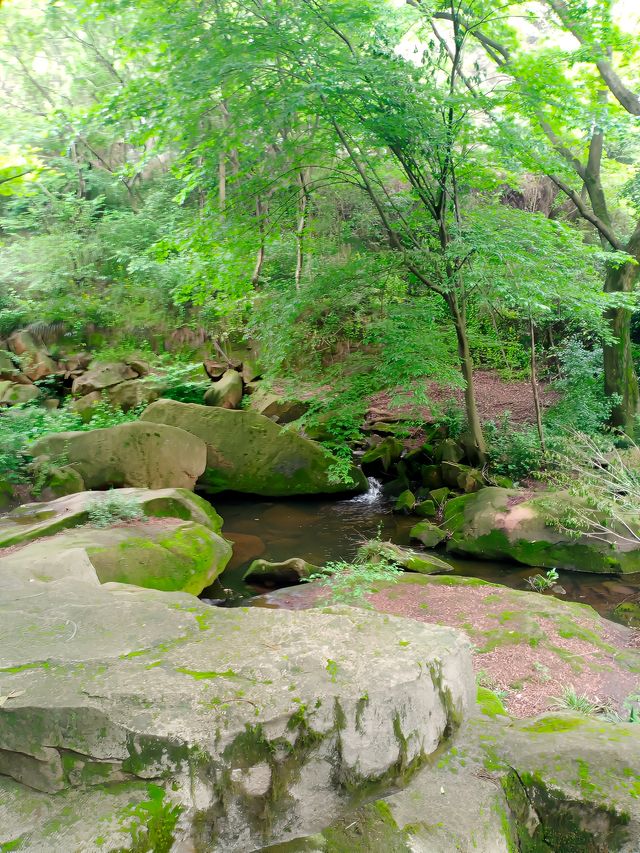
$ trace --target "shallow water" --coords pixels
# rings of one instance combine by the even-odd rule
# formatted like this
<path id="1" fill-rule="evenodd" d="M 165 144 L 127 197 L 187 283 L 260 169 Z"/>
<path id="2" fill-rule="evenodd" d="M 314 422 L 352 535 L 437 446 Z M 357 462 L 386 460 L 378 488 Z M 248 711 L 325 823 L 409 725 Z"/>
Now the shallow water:
<path id="1" fill-rule="evenodd" d="M 409 530 L 416 522 L 416 518 L 392 514 L 391 504 L 382 494 L 378 484 L 374 480 L 368 493 L 346 500 L 338 500 L 329 498 L 259 499 L 228 494 L 213 498 L 212 503 L 224 519 L 223 534 L 234 541 L 234 555 L 220 582 L 204 592 L 203 597 L 218 600 L 222 595 L 221 586 L 234 591 L 236 597 L 233 603 L 240 603 L 253 596 L 268 591 L 265 586 L 249 586 L 242 581 L 242 576 L 252 561 L 260 557 L 272 561 L 280 561 L 296 556 L 318 566 L 332 560 L 352 559 L 361 541 L 378 535 L 401 545 L 409 545 Z M 622 576 L 592 574 L 560 571 L 559 583 L 566 592 L 565 599 L 591 605 L 603 615 L 609 617 L 618 603 L 640 595 L 640 574 Z M 500 562 L 469 560 L 437 553 L 454 567 L 454 574 L 479 578 L 518 589 L 528 589 L 525 579 L 541 570 Z M 412 547 L 420 548 L 420 544 L 412 543 Z"/>

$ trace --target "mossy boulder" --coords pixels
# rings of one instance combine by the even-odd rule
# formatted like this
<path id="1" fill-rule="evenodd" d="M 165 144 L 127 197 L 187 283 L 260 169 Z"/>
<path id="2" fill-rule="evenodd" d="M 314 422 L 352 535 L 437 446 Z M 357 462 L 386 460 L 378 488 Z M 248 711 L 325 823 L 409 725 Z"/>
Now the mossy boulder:
<path id="1" fill-rule="evenodd" d="M 420 541 L 426 548 L 434 548 L 447 538 L 447 531 L 432 522 L 426 520 L 418 523 L 411 528 L 410 533 L 410 538 Z"/>
<path id="2" fill-rule="evenodd" d="M 361 545 L 360 554 L 367 557 L 373 562 L 383 558 L 409 571 L 427 575 L 447 573 L 453 571 L 453 567 L 444 561 L 432 555 L 411 548 L 403 547 L 391 542 L 380 543 L 377 539 Z"/>
<path id="3" fill-rule="evenodd" d="M 180 488 L 193 488 L 198 477 L 204 472 L 207 459 L 207 449 L 203 441 L 192 433 L 173 426 L 137 421 L 102 429 L 52 434 L 39 440 L 32 445 L 31 452 L 36 461 L 70 465 L 82 476 L 86 489 L 99 489 L 111 487 Z"/>
<path id="4" fill-rule="evenodd" d="M 220 407 L 227 409 L 235 409 L 239 406 L 243 393 L 243 385 L 242 378 L 239 372 L 233 369 L 228 369 L 219 380 L 213 382 L 209 389 L 204 393 L 204 403 L 209 406 Z"/>
<path id="5" fill-rule="evenodd" d="M 74 380 L 72 387 L 72 393 L 77 396 L 82 396 L 109 388 L 125 381 L 138 378 L 138 373 L 130 366 L 124 362 L 102 363 L 94 362 L 88 370 Z"/>
<path id="6" fill-rule="evenodd" d="M 416 515 L 423 517 L 433 517 L 436 513 L 436 505 L 432 499 L 428 499 L 417 502 L 414 506 L 412 511 Z"/>
<path id="7" fill-rule="evenodd" d="M 38 399 L 42 393 L 36 385 L 30 384 L 25 384 L 8 381 L 0 382 L 0 403 L 7 405 L 21 405 Z"/>
<path id="8" fill-rule="evenodd" d="M 447 487 L 469 493 L 474 492 L 483 487 L 485 483 L 482 472 L 469 466 L 454 462 L 443 462 L 441 466 L 443 481 Z"/>
<path id="9" fill-rule="evenodd" d="M 447 546 L 449 551 L 484 559 L 510 560 L 531 566 L 588 572 L 615 573 L 640 572 L 640 544 L 635 544 L 626 537 L 611 534 L 604 537 L 591 536 L 585 533 L 572 537 L 553 526 L 554 513 L 558 519 L 569 511 L 576 499 L 564 492 L 546 493 L 542 496 L 529 497 L 521 491 L 496 487 L 487 487 L 475 493 L 458 497 L 445 504 L 444 525 L 451 534 Z"/>
<path id="10" fill-rule="evenodd" d="M 416 504 L 416 498 L 412 491 L 407 489 L 400 494 L 395 501 L 394 510 L 396 512 L 408 514 L 412 512 Z"/>
<path id="11" fill-rule="evenodd" d="M 0 548 L 23 543 L 44 537 L 49 537 L 61 531 L 87 524 L 91 507 L 104 501 L 111 501 L 116 495 L 129 502 L 137 502 L 145 516 L 156 518 L 172 518 L 185 521 L 191 521 L 207 527 L 217 534 L 221 532 L 223 520 L 207 501 L 185 489 L 163 489 L 153 490 L 129 488 L 106 491 L 83 492 L 72 494 L 48 501 L 22 505 L 0 519 Z"/>
<path id="12" fill-rule="evenodd" d="M 307 578 L 314 572 L 319 571 L 319 567 L 313 565 L 298 557 L 294 557 L 280 562 L 272 562 L 262 559 L 254 560 L 244 574 L 242 579 L 249 583 L 266 584 L 276 586 L 287 586 L 296 584 L 301 580 Z"/>
<path id="13" fill-rule="evenodd" d="M 231 544 L 210 529 L 198 523 L 170 518 L 131 521 L 102 529 L 86 526 L 64 531 L 49 539 L 33 541 L 3 558 L 0 550 L 0 572 L 19 570 L 19 566 L 29 566 L 35 577 L 45 577 L 49 561 L 69 555 L 69 561 L 75 559 L 74 554 L 86 555 L 101 583 L 114 582 L 167 591 L 182 591 L 197 595 L 214 581 L 224 569 L 232 554 Z"/>
<path id="14" fill-rule="evenodd" d="M 318 444 L 279 426 L 270 419 L 251 411 L 238 411 L 161 399 L 148 407 L 142 415 L 142 424 L 162 424 L 190 432 L 206 443 L 206 469 L 197 483 L 204 492 L 215 493 L 227 490 L 266 496 L 333 493 L 367 490 L 369 484 L 361 470 L 354 466 L 344 475 L 334 475 L 333 470 L 337 460 Z"/>
<path id="15" fill-rule="evenodd" d="M 434 453 L 434 459 L 439 462 L 448 462 L 459 463 L 464 456 L 464 450 L 454 439 L 448 438 L 441 441 L 435 446 Z"/>
<path id="16" fill-rule="evenodd" d="M 363 454 L 360 461 L 363 466 L 369 466 L 375 469 L 381 469 L 386 472 L 391 467 L 392 463 L 400 459 L 404 448 L 402 441 L 394 436 L 391 435 L 384 438 L 368 450 Z"/>

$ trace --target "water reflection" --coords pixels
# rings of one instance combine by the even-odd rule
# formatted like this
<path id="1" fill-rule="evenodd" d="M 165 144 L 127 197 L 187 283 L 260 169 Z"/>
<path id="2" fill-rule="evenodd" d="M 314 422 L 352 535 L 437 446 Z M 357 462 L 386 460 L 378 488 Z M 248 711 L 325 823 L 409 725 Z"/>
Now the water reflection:
<path id="1" fill-rule="evenodd" d="M 417 519 L 394 514 L 377 481 L 371 479 L 369 491 L 352 499 L 338 500 L 325 497 L 282 500 L 270 499 L 263 500 L 230 494 L 218 496 L 212 502 L 224 520 L 224 534 L 234 541 L 234 556 L 219 583 L 202 594 L 205 598 L 218 599 L 223 597 L 222 586 L 234 591 L 234 603 L 267 590 L 263 587 L 250 587 L 243 583 L 242 576 L 249 564 L 258 557 L 273 561 L 281 561 L 295 556 L 317 565 L 339 559 L 351 559 L 361 541 L 378 535 L 402 545 L 409 545 L 409 531 Z M 600 575 L 560 571 L 559 583 L 566 592 L 565 599 L 591 605 L 603 615 L 610 617 L 615 606 L 622 601 L 633 599 L 640 595 L 640 574 L 622 576 Z M 492 562 L 447 557 L 457 575 L 476 577 L 518 589 L 527 589 L 526 578 L 537 573 L 535 568 Z"/>

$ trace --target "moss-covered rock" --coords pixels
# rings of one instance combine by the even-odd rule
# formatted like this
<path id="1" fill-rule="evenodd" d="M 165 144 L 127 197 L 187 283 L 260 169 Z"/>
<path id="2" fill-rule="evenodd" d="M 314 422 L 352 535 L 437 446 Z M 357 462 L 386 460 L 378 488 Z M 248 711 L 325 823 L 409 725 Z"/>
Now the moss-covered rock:
<path id="1" fill-rule="evenodd" d="M 640 603 L 636 601 L 627 601 L 617 605 L 614 612 L 615 617 L 631 627 L 640 628 Z"/>
<path id="2" fill-rule="evenodd" d="M 298 557 L 294 557 L 280 562 L 272 562 L 262 559 L 254 560 L 244 574 L 242 579 L 249 583 L 264 583 L 276 586 L 287 586 L 295 584 L 301 580 L 307 578 L 314 572 L 319 571 L 319 567 L 313 565 Z"/>
<path id="3" fill-rule="evenodd" d="M 426 548 L 434 548 L 447 538 L 447 532 L 437 525 L 426 520 L 418 523 L 411 528 L 410 533 L 410 538 L 420 541 Z"/>
<path id="4" fill-rule="evenodd" d="M 206 468 L 198 483 L 201 489 L 212 494 L 226 490 L 268 496 L 333 493 L 367 490 L 369 484 L 360 469 L 352 467 L 348 473 L 334 473 L 337 460 L 319 445 L 279 426 L 266 417 L 250 411 L 237 411 L 160 399 L 142 414 L 142 423 L 164 424 L 187 430 L 205 442 L 207 450 Z"/>
<path id="5" fill-rule="evenodd" d="M 62 532 L 46 540 L 35 540 L 4 558 L 0 550 L 0 572 L 19 570 L 23 566 L 31 567 L 35 577 L 46 577 L 48 563 L 67 554 L 72 562 L 74 553 L 84 553 L 94 568 L 100 583 L 115 582 L 168 591 L 183 591 L 197 595 L 214 581 L 224 569 L 231 556 L 231 544 L 208 528 L 193 522 L 167 518 L 164 523 L 148 520 L 133 521 L 103 529 L 80 527 Z"/>
<path id="6" fill-rule="evenodd" d="M 401 440 L 390 434 L 364 453 L 361 458 L 361 464 L 376 469 L 381 469 L 386 472 L 391 467 L 392 463 L 400 459 L 404 446 Z"/>
<path id="7" fill-rule="evenodd" d="M 611 534 L 605 537 L 584 534 L 571 537 L 553 526 L 554 512 L 558 517 L 571 508 L 574 498 L 561 492 L 530 498 L 518 490 L 488 487 L 473 494 L 463 495 L 448 502 L 445 509 L 444 524 L 451 534 L 447 547 L 450 551 L 485 559 L 512 560 L 526 565 L 589 572 L 619 573 L 640 571 L 640 545 L 635 544 L 626 537 Z"/>
<path id="8" fill-rule="evenodd" d="M 407 489 L 400 494 L 395 501 L 394 510 L 396 512 L 408 514 L 413 511 L 416 503 L 416 498 L 412 491 Z"/>
<path id="9" fill-rule="evenodd" d="M 4 382 L 0 382 L 0 403 L 7 405 L 21 405 L 38 399 L 42 393 L 36 385 L 30 384 L 24 384 L 8 381 Z"/>
<path id="10" fill-rule="evenodd" d="M 81 526 L 88 522 L 90 507 L 118 496 L 129 502 L 137 502 L 146 516 L 156 518 L 172 518 L 185 521 L 191 521 L 204 526 L 216 533 L 221 533 L 222 519 L 207 501 L 185 489 L 170 489 L 154 490 L 126 488 L 107 491 L 82 492 L 65 496 L 49 501 L 22 505 L 0 519 L 0 548 L 14 545 L 53 535 L 60 531 Z"/>
<path id="11" fill-rule="evenodd" d="M 99 489 L 111 487 L 182 488 L 193 488 L 198 477 L 204 472 L 207 458 L 207 449 L 203 441 L 192 433 L 172 426 L 139 421 L 96 430 L 51 434 L 35 442 L 30 451 L 37 461 L 55 465 L 68 464 L 78 471 L 88 489 Z"/>

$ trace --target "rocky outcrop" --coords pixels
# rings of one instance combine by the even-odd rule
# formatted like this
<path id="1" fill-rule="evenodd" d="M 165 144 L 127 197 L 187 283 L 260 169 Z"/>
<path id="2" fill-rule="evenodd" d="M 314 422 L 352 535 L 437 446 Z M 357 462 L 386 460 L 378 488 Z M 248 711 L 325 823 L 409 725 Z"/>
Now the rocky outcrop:
<path id="1" fill-rule="evenodd" d="M 450 853 L 456 852 L 509 853 L 516 850 L 540 853 L 582 853 L 586 851 L 614 851 L 632 853 L 640 849 L 640 805 L 638 800 L 640 743 L 633 725 L 608 724 L 557 714 L 523 722 L 503 721 L 480 716 L 472 720 L 453 750 L 444 753 L 431 772 L 420 772 L 405 789 L 385 799 L 378 800 L 346 816 L 312 838 L 301 838 L 286 847 L 287 853 L 330 853 L 335 850 L 347 850 L 351 853 Z"/>
<path id="2" fill-rule="evenodd" d="M 319 445 L 279 426 L 269 419 L 251 411 L 234 411 L 216 407 L 187 404 L 169 400 L 160 400 L 148 407 L 142 415 L 142 423 L 164 424 L 190 432 L 206 443 L 207 450 L 206 469 L 198 482 L 200 488 L 211 493 L 227 490 L 267 496 L 331 493 L 366 490 L 368 483 L 361 471 L 354 466 L 348 475 L 332 476 L 332 467 L 337 461 Z"/>
<path id="3" fill-rule="evenodd" d="M 529 498 L 519 490 L 494 487 L 487 487 L 475 493 L 461 496 L 448 502 L 445 509 L 444 524 L 450 535 L 447 545 L 449 551 L 485 559 L 512 560 L 526 565 L 589 572 L 619 573 L 640 571 L 640 541 L 635 543 L 627 537 L 613 533 L 595 536 L 585 533 L 572 536 L 557 529 L 553 521 L 571 513 L 577 499 L 563 492 L 547 493 Z M 637 524 L 637 520 L 630 519 L 630 525 Z"/>
<path id="4" fill-rule="evenodd" d="M 147 380 L 138 378 L 124 381 L 107 390 L 107 394 L 109 401 L 113 406 L 126 411 L 148 404 L 158 399 L 160 395 L 157 389 Z"/>
<path id="5" fill-rule="evenodd" d="M 98 489 L 127 486 L 152 488 L 193 488 L 197 479 L 204 472 L 207 460 L 207 449 L 203 441 L 191 432 L 162 424 L 139 421 L 96 430 L 52 434 L 39 440 L 32 445 L 31 451 L 37 463 L 45 461 L 55 465 L 61 459 L 80 473 L 87 489 Z"/>
<path id="6" fill-rule="evenodd" d="M 19 405 L 34 401 L 40 397 L 42 392 L 36 385 L 9 381 L 0 381 L 0 403 L 8 406 Z"/>
<path id="7" fill-rule="evenodd" d="M 467 642 L 456 632 L 346 608 L 304 613 L 207 607 L 192 596 L 111 584 L 100 586 L 89 566 L 78 563 L 72 580 L 53 571 L 51 581 L 0 571 L 0 620 L 5 638 L 0 649 L 3 708 L 0 714 L 0 843 L 25 850 L 204 849 L 216 853 L 251 850 L 319 830 L 375 784 L 383 790 L 409 777 L 454 732 L 472 700 L 473 679 Z"/>

